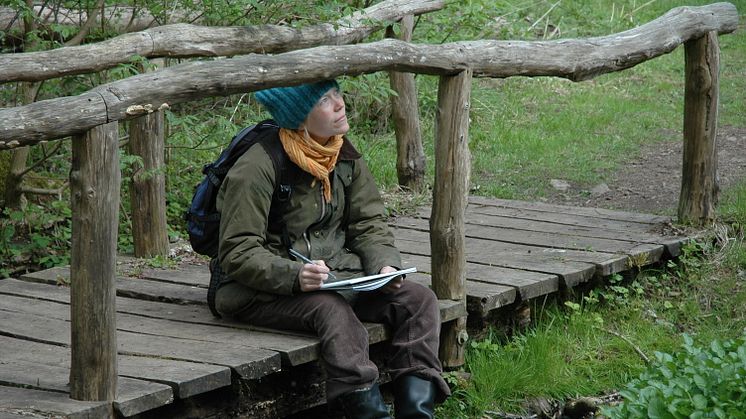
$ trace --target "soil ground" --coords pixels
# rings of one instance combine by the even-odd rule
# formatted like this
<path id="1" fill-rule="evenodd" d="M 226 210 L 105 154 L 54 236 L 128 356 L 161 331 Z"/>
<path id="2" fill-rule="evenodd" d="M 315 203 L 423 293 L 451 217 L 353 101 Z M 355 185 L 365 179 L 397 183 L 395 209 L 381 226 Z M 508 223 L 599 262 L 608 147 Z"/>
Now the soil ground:
<path id="1" fill-rule="evenodd" d="M 614 172 L 607 174 L 606 188 L 599 184 L 596 192 L 572 184 L 564 191 L 555 191 L 547 198 L 548 202 L 566 205 L 583 206 L 625 210 L 648 213 L 676 215 L 681 185 L 682 157 L 683 142 L 681 132 L 666 132 L 671 137 L 671 141 L 656 142 L 643 147 L 639 156 Z M 717 134 L 719 184 L 721 191 L 726 190 L 740 180 L 746 179 L 746 127 L 721 126 Z"/>

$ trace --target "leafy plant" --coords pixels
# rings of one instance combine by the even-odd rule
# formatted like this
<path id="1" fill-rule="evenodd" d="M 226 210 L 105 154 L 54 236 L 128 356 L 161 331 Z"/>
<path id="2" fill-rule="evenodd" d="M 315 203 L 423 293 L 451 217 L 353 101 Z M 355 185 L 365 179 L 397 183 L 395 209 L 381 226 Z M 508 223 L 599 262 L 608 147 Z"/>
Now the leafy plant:
<path id="1" fill-rule="evenodd" d="M 746 418 L 746 356 L 746 335 L 734 340 L 722 342 L 715 340 L 706 348 L 697 347 L 690 335 L 684 335 L 683 351 L 671 354 L 656 351 L 654 363 L 636 379 L 631 381 L 621 393 L 624 398 L 623 404 L 603 409 L 605 414 L 612 418 Z"/>
<path id="2" fill-rule="evenodd" d="M 57 200 L 46 206 L 30 203 L 24 211 L 5 209 L 0 215 L 0 273 L 0 278 L 8 277 L 19 271 L 27 271 L 48 268 L 69 263 L 69 252 L 71 237 L 71 213 L 66 201 Z"/>

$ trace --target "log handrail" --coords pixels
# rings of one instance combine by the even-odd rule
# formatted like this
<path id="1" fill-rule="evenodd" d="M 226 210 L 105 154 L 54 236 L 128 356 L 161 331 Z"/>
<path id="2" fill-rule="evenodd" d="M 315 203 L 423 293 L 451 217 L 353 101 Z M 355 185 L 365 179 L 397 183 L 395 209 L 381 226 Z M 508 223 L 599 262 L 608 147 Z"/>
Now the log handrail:
<path id="1" fill-rule="evenodd" d="M 124 34 L 102 42 L 43 51 L 0 55 L 0 83 L 14 81 L 40 81 L 59 77 L 101 71 L 129 61 L 134 55 L 148 58 L 161 57 L 199 57 L 231 56 L 252 53 L 276 53 L 328 44 L 337 45 L 359 42 L 372 33 L 407 15 L 419 15 L 444 8 L 445 0 L 387 0 L 337 20 L 336 24 L 324 23 L 298 29 L 279 25 L 268 25 L 221 27 L 210 27 L 188 24 L 171 24 L 131 33 Z"/>
<path id="2" fill-rule="evenodd" d="M 102 85 L 77 96 L 55 98 L 19 107 L 0 110 L 0 149 L 33 144 L 40 141 L 56 139 L 82 132 L 104 123 L 132 118 L 165 106 L 211 96 L 224 96 L 276 86 L 296 84 L 345 75 L 354 75 L 390 70 L 439 75 L 452 75 L 471 68 L 475 77 L 555 76 L 577 81 L 589 79 L 605 73 L 619 71 L 672 51 L 685 42 L 702 37 L 709 32 L 726 33 L 734 31 L 738 24 L 738 13 L 734 5 L 726 2 L 699 7 L 679 7 L 644 25 L 617 34 L 601 37 L 552 41 L 481 41 L 459 42 L 439 45 L 413 44 L 389 39 L 366 44 L 343 46 L 324 46 L 270 56 L 253 54 L 212 62 L 192 62 Z"/>

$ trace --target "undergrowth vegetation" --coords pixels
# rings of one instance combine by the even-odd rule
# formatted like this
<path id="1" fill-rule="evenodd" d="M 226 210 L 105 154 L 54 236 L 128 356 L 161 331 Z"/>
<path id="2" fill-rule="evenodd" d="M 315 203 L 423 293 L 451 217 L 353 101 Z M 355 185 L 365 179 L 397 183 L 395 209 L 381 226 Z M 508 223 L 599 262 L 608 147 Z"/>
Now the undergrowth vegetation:
<path id="1" fill-rule="evenodd" d="M 532 320 L 529 328 L 492 328 L 469 344 L 465 369 L 470 379 L 454 372 L 448 376 L 455 393 L 438 411 L 442 418 L 498 417 L 501 412 L 528 412 L 531 400 L 544 399 L 558 403 L 582 396 L 602 397 L 620 390 L 625 403 L 604 412 L 611 417 L 688 417 L 700 411 L 717 416 L 716 406 L 729 418 L 746 409 L 743 399 L 744 331 L 746 324 L 746 249 L 743 239 L 746 222 L 746 180 L 722 195 L 719 209 L 721 222 L 710 237 L 686 247 L 680 260 L 644 270 L 633 278 L 609 277 L 595 288 L 559 299 L 530 302 Z M 683 47 L 627 70 L 579 83 L 557 78 L 474 79 L 471 103 L 470 147 L 472 152 L 472 193 L 503 198 L 534 200 L 544 197 L 550 189 L 547 179 L 560 177 L 585 186 L 605 180 L 615 169 L 635 159 L 643 143 L 680 141 L 683 109 Z M 705 0 L 678 1 L 672 0 L 644 1 L 447 0 L 447 9 L 417 18 L 413 41 L 437 43 L 479 39 L 545 40 L 608 35 L 643 24 L 678 6 L 710 4 Z M 169 236 L 174 241 L 184 237 L 183 217 L 204 164 L 213 160 L 236 132 L 267 117 L 249 94 L 177 104 L 167 112 L 166 178 Z M 32 147 L 30 165 L 41 186 L 60 189 L 58 196 L 31 197 L 24 211 L 5 209 L 0 217 L 0 278 L 69 263 L 70 233 L 69 191 L 66 187 L 70 157 L 70 142 Z M 348 105 L 352 140 L 368 160 L 392 214 L 406 212 L 430 199 L 427 195 L 404 194 L 396 187 L 395 142 L 390 119 L 390 90 L 385 72 L 341 80 Z M 201 13 L 205 24 L 246 24 L 279 23 L 301 26 L 330 21 L 363 6 L 362 2 L 323 1 L 299 2 L 252 1 L 249 8 L 238 2 L 178 2 L 185 12 Z M 742 30 L 721 37 L 720 124 L 746 128 L 746 34 Z M 152 64 L 136 56 L 131 62 L 96 74 L 67 77 L 44 82 L 39 99 L 78 94 L 100 84 L 132 75 Z M 425 153 L 432 160 L 433 123 L 437 107 L 437 77 L 416 76 Z M 139 162 L 122 147 L 123 178 L 118 250 L 124 254 L 132 250 L 127 173 L 136 173 Z M 17 93 L 13 85 L 0 85 L 0 106 L 13 106 Z M 168 12 L 159 1 L 137 2 L 158 17 Z M 59 46 L 61 41 L 39 37 L 39 50 Z M 113 36 L 93 28 L 90 40 Z M 746 0 L 735 1 L 743 23 Z M 433 167 L 428 164 L 428 182 L 432 183 Z M 7 160 L 0 151 L 0 168 Z"/>

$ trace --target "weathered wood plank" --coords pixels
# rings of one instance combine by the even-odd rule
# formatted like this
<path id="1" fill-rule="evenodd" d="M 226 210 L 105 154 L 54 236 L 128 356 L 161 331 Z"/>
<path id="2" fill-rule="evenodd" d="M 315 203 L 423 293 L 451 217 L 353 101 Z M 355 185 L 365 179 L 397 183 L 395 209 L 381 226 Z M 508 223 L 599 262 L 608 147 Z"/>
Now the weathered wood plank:
<path id="1" fill-rule="evenodd" d="M 534 202 L 489 198 L 477 196 L 470 196 L 469 199 L 470 204 L 488 206 L 492 206 L 528 210 L 548 212 L 555 214 L 568 214 L 619 221 L 649 224 L 655 224 L 671 222 L 671 217 L 648 214 L 589 207 L 582 207 Z"/>
<path id="2" fill-rule="evenodd" d="M 545 231 L 561 231 L 566 228 L 570 229 L 579 235 L 591 237 L 608 238 L 618 238 L 624 240 L 664 245 L 665 257 L 672 258 L 681 255 L 681 246 L 691 240 L 691 236 L 698 234 L 694 231 L 685 236 L 682 229 L 672 225 L 673 221 L 668 217 L 652 216 L 640 213 L 647 221 L 643 222 L 618 220 L 628 214 L 614 210 L 614 219 L 604 218 L 602 214 L 593 217 L 586 211 L 577 211 L 578 214 L 568 213 L 570 207 L 560 207 L 553 213 L 551 207 L 539 209 L 523 208 L 511 208 L 507 206 L 477 205 L 471 203 L 467 209 L 467 222 L 478 224 L 482 221 L 494 223 L 498 220 L 496 226 L 513 227 L 515 222 L 525 221 L 530 225 L 537 222 L 536 228 L 549 228 Z M 594 214 L 599 209 L 590 208 Z M 484 216 L 490 217 L 484 220 Z M 521 203 L 515 206 L 520 207 Z"/>
<path id="3" fill-rule="evenodd" d="M 485 225 L 523 230 L 549 232 L 575 235 L 585 237 L 591 237 L 644 243 L 659 244 L 665 246 L 666 256 L 670 258 L 678 256 L 682 244 L 688 242 L 690 238 L 680 233 L 672 233 L 678 230 L 669 223 L 650 224 L 618 221 L 592 217 L 532 210 L 470 204 L 467 208 L 466 219 L 466 224 Z M 418 210 L 417 217 L 429 218 L 429 210 L 425 207 Z M 396 222 L 407 223 L 407 217 L 397 217 Z"/>
<path id="4" fill-rule="evenodd" d="M 190 264 L 181 264 L 172 268 L 151 268 L 139 266 L 144 262 L 141 259 L 127 262 L 123 261 L 118 268 L 119 274 L 125 277 L 134 277 L 155 280 L 170 283 L 185 285 L 207 289 L 209 285 L 210 275 L 207 261 L 204 265 Z"/>
<path id="5" fill-rule="evenodd" d="M 0 368 L 0 385 L 33 389 L 46 391 L 69 392 L 69 375 L 70 371 L 69 360 L 63 364 L 54 365 L 35 361 L 16 359 Z M 114 408 L 123 416 L 128 417 L 160 407 L 173 402 L 174 396 L 171 387 L 163 384 L 123 377 L 118 377 L 117 395 L 113 402 Z"/>
<path id="6" fill-rule="evenodd" d="M 586 80 L 604 73 L 619 71 L 672 51 L 679 45 L 713 31 L 728 33 L 737 29 L 739 15 L 734 5 L 725 2 L 699 7 L 680 7 L 651 22 L 618 34 L 585 39 L 568 39 L 549 41 L 469 41 L 435 45 L 413 44 L 390 39 L 359 45 L 324 46 L 274 55 L 251 54 L 213 62 L 203 61 L 186 63 L 99 86 L 83 94 L 103 98 L 104 102 L 89 106 L 71 106 L 70 101 L 78 99 L 67 97 L 46 100 L 19 107 L 0 110 L 0 148 L 10 148 L 68 136 L 91 128 L 89 117 L 94 114 L 102 121 L 115 121 L 137 117 L 144 111 L 213 96 L 223 96 L 290 84 L 299 84 L 345 75 L 350 76 L 389 70 L 450 76 L 470 68 L 478 77 L 551 76 L 564 77 L 575 81 Z"/>
<path id="7" fill-rule="evenodd" d="M 479 239 L 467 238 L 466 247 L 467 261 L 488 266 L 496 266 L 558 275 L 569 289 L 580 283 L 585 282 L 592 278 L 595 274 L 606 275 L 623 270 L 626 265 L 626 256 L 618 256 L 597 252 L 583 252 L 560 249 L 550 249 L 533 246 L 510 245 Z M 394 229 L 397 245 L 407 253 L 430 256 L 430 248 L 426 233 L 407 229 Z"/>
<path id="8" fill-rule="evenodd" d="M 216 343 L 241 346 L 249 350 L 257 349 L 275 351 L 280 352 L 286 362 L 292 365 L 296 365 L 318 359 L 318 338 L 311 337 L 283 335 L 226 327 L 219 327 L 200 324 L 191 324 L 164 319 L 159 319 L 128 314 L 119 312 L 117 316 L 117 330 L 155 336 L 177 338 L 200 342 L 204 344 Z M 32 312 L 41 316 L 63 320 L 70 320 L 65 305 L 58 303 L 46 302 L 48 303 L 35 305 Z M 29 305 L 30 300 L 12 296 L 5 296 L 3 309 L 22 311 Z"/>
<path id="9" fill-rule="evenodd" d="M 314 336 L 297 332 L 255 327 L 247 324 L 226 319 L 215 319 L 204 306 L 177 305 L 157 302 L 136 300 L 128 298 L 117 298 L 118 329 L 200 340 L 209 342 L 220 340 L 235 344 L 241 343 L 250 346 L 279 352 L 284 363 L 293 366 L 318 359 L 318 339 Z M 52 287 L 44 284 L 7 279 L 0 282 L 0 295 L 6 296 L 7 301 L 12 301 L 11 296 L 39 299 L 59 303 L 67 303 L 70 297 L 65 287 Z M 459 315 L 465 315 L 465 307 L 455 302 L 443 301 L 441 305 L 441 316 L 445 322 Z M 382 324 L 366 323 L 371 344 L 388 339 L 388 332 Z M 46 315 L 63 320 L 68 319 L 65 308 L 47 310 L 42 308 Z"/>
<path id="10" fill-rule="evenodd" d="M 471 288 L 474 282 L 505 286 L 502 291 L 508 293 L 510 288 L 514 288 L 521 299 L 530 299 L 556 291 L 559 279 L 557 275 L 536 272 L 524 271 L 493 266 L 489 266 L 473 263 L 466 263 L 466 284 L 467 296 L 471 294 Z M 412 261 L 411 266 L 417 266 L 418 270 L 426 273 L 430 273 L 430 259 L 421 255 L 402 253 L 402 261 Z"/>
<path id="11" fill-rule="evenodd" d="M 465 224 L 466 236 L 498 242 L 511 243 L 525 245 L 530 245 L 560 249 L 595 251 L 607 253 L 621 253 L 638 258 L 644 257 L 650 263 L 657 261 L 663 253 L 663 245 L 623 241 L 566 234 L 525 230 L 519 230 L 485 225 Z M 396 224 L 401 228 L 407 228 L 427 232 L 429 227 L 426 219 L 408 218 L 406 223 Z"/>
<path id="12" fill-rule="evenodd" d="M 117 277 L 115 281 L 116 293 L 119 296 L 181 304 L 195 304 L 206 305 L 206 289 L 178 284 L 161 282 L 129 277 Z M 70 274 L 69 267 L 56 267 L 22 275 L 21 280 L 50 284 L 69 283 Z"/>
<path id="13" fill-rule="evenodd" d="M 216 345 L 194 340 L 154 336 L 117 330 L 118 353 L 127 355 L 158 356 L 182 361 L 199 362 L 228 366 L 241 376 L 248 379 L 259 378 L 280 370 L 280 354 L 276 352 L 230 344 Z M 69 331 L 71 326 L 68 322 L 27 312 L 11 311 L 5 308 L 0 308 L 0 332 L 11 336 L 53 344 L 69 345 L 70 341 Z"/>
<path id="14" fill-rule="evenodd" d="M 152 381 L 167 385 L 172 389 L 175 397 L 180 398 L 186 398 L 232 384 L 230 368 L 215 365 L 178 361 L 161 358 L 153 358 L 138 356 L 118 355 L 119 378 L 125 377 L 134 379 Z M 69 369 L 70 361 L 70 352 L 69 348 L 8 337 L 0 337 L 0 362 L 16 361 L 35 362 L 41 364 L 63 366 Z M 120 391 L 118 398 L 122 399 Z"/>
<path id="15" fill-rule="evenodd" d="M 460 301 L 446 300 L 438 300 L 441 322 L 444 322 L 452 320 L 456 318 L 467 316 L 467 311 L 466 304 Z"/>
<path id="16" fill-rule="evenodd" d="M 4 386 L 0 386 L 0 412 L 9 412 L 15 414 L 20 414 L 24 417 L 35 417 L 51 417 L 60 416 L 70 419 L 91 419 L 111 417 L 111 404 L 106 402 L 87 402 L 70 399 L 68 394 L 56 392 L 43 391 Z"/>

